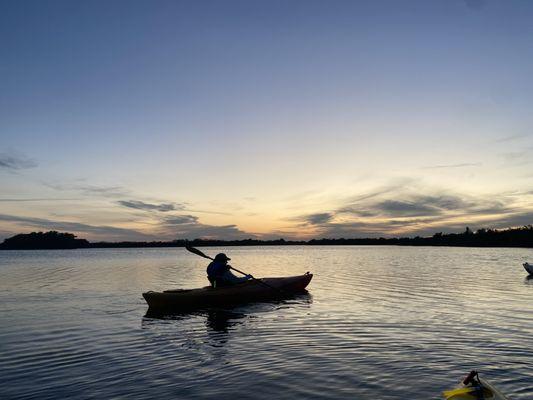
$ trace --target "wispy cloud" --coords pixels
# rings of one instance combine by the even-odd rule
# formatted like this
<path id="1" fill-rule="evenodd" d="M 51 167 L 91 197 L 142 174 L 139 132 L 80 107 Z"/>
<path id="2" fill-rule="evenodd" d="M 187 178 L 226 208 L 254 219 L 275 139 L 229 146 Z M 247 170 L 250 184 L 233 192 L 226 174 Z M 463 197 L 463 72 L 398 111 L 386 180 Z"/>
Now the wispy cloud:
<path id="1" fill-rule="evenodd" d="M 66 201 L 74 201 L 79 200 L 81 199 L 71 198 L 0 198 L 0 202 L 45 202 Z"/>
<path id="2" fill-rule="evenodd" d="M 198 209 L 193 207 L 189 208 L 186 202 L 179 203 L 175 202 L 157 202 L 134 199 L 123 199 L 131 196 L 131 191 L 123 186 L 115 185 L 98 185 L 83 183 L 65 183 L 40 182 L 47 187 L 59 191 L 79 193 L 86 196 L 99 197 L 106 199 L 112 199 L 123 198 L 120 200 L 116 200 L 115 203 L 123 207 L 143 211 L 167 212 L 174 211 L 186 211 L 204 214 L 225 215 L 231 215 L 231 213 L 219 211 Z"/>
<path id="3" fill-rule="evenodd" d="M 482 166 L 482 163 L 460 163 L 456 164 L 446 164 L 430 166 L 425 166 L 421 168 L 423 169 L 453 169 L 458 168 L 473 167 L 477 167 Z"/>
<path id="4" fill-rule="evenodd" d="M 190 224 L 192 225 L 174 226 L 171 232 L 179 239 L 209 238 L 215 239 L 234 240 L 252 238 L 256 235 L 242 231 L 235 224 L 218 226 L 199 224 Z"/>
<path id="5" fill-rule="evenodd" d="M 140 200 L 120 200 L 115 203 L 121 206 L 132 209 L 136 210 L 147 211 L 166 212 L 175 211 L 185 211 L 198 213 L 203 214 L 227 215 L 231 215 L 230 213 L 224 212 L 205 210 L 201 210 L 193 208 L 192 209 L 187 207 L 187 203 L 166 202 L 162 203 L 151 203 Z"/>
<path id="6" fill-rule="evenodd" d="M 522 162 L 530 159 L 530 149 L 526 150 L 502 153 L 500 154 L 502 158 L 503 158 L 505 162 Z"/>
<path id="7" fill-rule="evenodd" d="M 371 199 L 375 198 L 379 198 L 390 194 L 394 194 L 406 189 L 416 183 L 416 180 L 412 178 L 395 178 L 391 183 L 382 186 L 372 191 L 349 198 L 346 202 L 349 204 L 357 203 L 362 201 Z"/>
<path id="8" fill-rule="evenodd" d="M 331 221 L 334 217 L 335 216 L 331 213 L 318 213 L 314 214 L 310 214 L 305 217 L 306 222 L 312 225 L 316 225 L 326 223 Z"/>
<path id="9" fill-rule="evenodd" d="M 25 169 L 33 168 L 37 166 L 37 164 L 34 160 L 30 159 L 23 155 L 18 153 L 12 152 L 11 154 L 5 153 L 0 153 L 0 169 L 4 170 L 15 171 Z"/>
<path id="10" fill-rule="evenodd" d="M 497 219 L 493 222 L 495 228 L 505 228 L 510 227 L 523 226 L 533 224 L 533 210 L 531 211 L 513 213 L 503 216 Z"/>
<path id="11" fill-rule="evenodd" d="M 172 203 L 162 203 L 158 204 L 148 203 L 142 201 L 136 200 L 120 200 L 116 203 L 125 207 L 134 209 L 138 210 L 151 211 L 155 211 L 166 212 L 178 210 L 183 210 L 184 206 L 180 204 Z"/>
<path id="12" fill-rule="evenodd" d="M 425 202 L 418 201 L 408 201 L 388 200 L 383 201 L 374 205 L 375 209 L 383 215 L 396 217 L 401 216 L 421 216 L 439 214 L 441 210 L 431 205 L 425 204 Z"/>
<path id="13" fill-rule="evenodd" d="M 200 223 L 197 217 L 190 215 L 177 215 L 175 216 L 167 216 L 160 221 L 160 231 L 163 236 L 181 239 L 208 238 L 217 239 L 234 240 L 250 238 L 256 237 L 256 235 L 240 230 L 235 224 L 216 226 L 218 225 L 208 225 Z"/>
<path id="14" fill-rule="evenodd" d="M 514 135 L 506 136 L 499 139 L 495 140 L 495 143 L 505 143 L 520 140 L 525 138 L 529 135 L 521 134 L 516 134 Z"/>
<path id="15" fill-rule="evenodd" d="M 531 157 L 531 153 L 533 149 L 533 146 L 530 146 L 517 151 L 511 151 L 498 154 L 502 158 L 503 163 L 502 167 L 507 168 L 512 168 L 523 167 L 532 163 L 533 163 L 533 158 Z"/>
<path id="16" fill-rule="evenodd" d="M 92 196 L 99 196 L 109 198 L 124 197 L 128 194 L 128 190 L 122 187 L 117 185 L 111 186 L 101 185 L 79 184 L 62 184 L 46 182 L 45 181 L 44 185 L 52 189 L 59 191 L 63 191 L 78 192 L 85 195 Z"/>
<path id="17" fill-rule="evenodd" d="M 90 185 L 80 186 L 79 190 L 86 194 L 93 194 L 108 197 L 124 196 L 127 191 L 123 187 L 119 186 L 102 186 Z"/>
<path id="18" fill-rule="evenodd" d="M 201 210 L 197 209 L 185 208 L 184 208 L 180 211 L 185 211 L 198 213 L 203 214 L 225 215 L 232 215 L 232 213 L 219 211 Z"/>
<path id="19" fill-rule="evenodd" d="M 190 215 L 177 215 L 175 216 L 170 216 L 164 219 L 163 223 L 168 226 L 179 226 L 189 224 L 197 224 L 198 222 L 198 217 Z"/>

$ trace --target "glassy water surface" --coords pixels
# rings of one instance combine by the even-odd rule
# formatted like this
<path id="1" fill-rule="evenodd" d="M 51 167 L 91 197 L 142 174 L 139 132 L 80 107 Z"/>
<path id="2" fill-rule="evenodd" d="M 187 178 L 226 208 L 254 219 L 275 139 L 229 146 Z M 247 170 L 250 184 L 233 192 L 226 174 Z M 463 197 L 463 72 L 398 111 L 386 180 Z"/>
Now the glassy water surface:
<path id="1" fill-rule="evenodd" d="M 149 398 L 360 399 L 437 399 L 471 369 L 478 369 L 513 399 L 533 399 L 533 280 L 528 280 L 521 264 L 533 260 L 532 249 L 411 248 L 407 247 L 304 247 L 203 248 L 210 255 L 225 250 L 236 267 L 260 276 L 298 275 L 311 270 L 315 275 L 307 294 L 284 302 L 258 304 L 179 315 L 162 319 L 146 318 L 147 307 L 141 295 L 142 291 L 205 286 L 205 261 L 181 249 L 102 249 L 59 251 L 0 251 L 0 399 L 104 398 L 145 399 Z"/>

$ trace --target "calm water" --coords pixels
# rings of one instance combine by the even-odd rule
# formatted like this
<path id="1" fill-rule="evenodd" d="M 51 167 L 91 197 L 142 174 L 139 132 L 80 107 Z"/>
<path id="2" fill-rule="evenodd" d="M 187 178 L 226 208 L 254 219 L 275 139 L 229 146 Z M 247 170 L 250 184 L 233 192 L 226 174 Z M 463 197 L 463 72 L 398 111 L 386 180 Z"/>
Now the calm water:
<path id="1" fill-rule="evenodd" d="M 0 398 L 126 398 L 131 399 L 170 398 L 341 399 L 436 399 L 471 369 L 477 368 L 513 399 L 533 399 L 533 280 L 528 281 L 521 264 L 533 258 L 533 250 L 521 249 L 402 248 L 394 247 L 262 247 L 226 249 L 235 266 L 258 276 L 277 276 L 301 274 L 309 270 L 316 274 L 306 295 L 284 303 L 252 305 L 160 319 L 145 318 L 147 307 L 141 296 L 142 291 L 205 286 L 205 261 L 181 249 L 108 249 L 57 251 L 0 252 Z M 221 249 L 207 248 L 206 253 L 214 254 Z"/>

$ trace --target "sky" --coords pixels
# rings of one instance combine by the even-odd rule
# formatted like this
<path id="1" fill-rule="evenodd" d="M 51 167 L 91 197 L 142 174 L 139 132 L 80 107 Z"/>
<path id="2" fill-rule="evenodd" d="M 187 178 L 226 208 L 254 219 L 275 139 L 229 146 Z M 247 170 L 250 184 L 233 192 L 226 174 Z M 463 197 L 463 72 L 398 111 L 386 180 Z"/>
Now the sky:
<path id="1" fill-rule="evenodd" d="M 533 79 L 533 2 L 488 0 L 358 1 L 247 1 L 0 1 L 0 240 L 18 233 L 53 230 L 68 231 L 93 241 L 193 239 L 199 237 L 227 239 L 260 238 L 384 237 L 426 235 L 480 228 L 503 228 L 533 224 Z"/>

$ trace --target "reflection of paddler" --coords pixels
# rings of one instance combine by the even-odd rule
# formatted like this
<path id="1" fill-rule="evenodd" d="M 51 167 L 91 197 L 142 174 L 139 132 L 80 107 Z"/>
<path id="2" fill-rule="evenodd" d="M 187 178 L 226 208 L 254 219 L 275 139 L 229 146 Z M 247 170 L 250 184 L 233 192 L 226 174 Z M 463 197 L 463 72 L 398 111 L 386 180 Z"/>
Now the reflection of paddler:
<path id="1" fill-rule="evenodd" d="M 234 320 L 240 319 L 245 317 L 245 315 L 222 310 L 210 310 L 207 314 L 206 324 L 212 331 L 227 333 L 229 327 L 238 323 Z"/>
<path id="2" fill-rule="evenodd" d="M 224 253 L 220 253 L 215 256 L 213 261 L 208 265 L 207 270 L 208 279 L 213 287 L 229 286 L 247 281 L 253 277 L 251 275 L 247 275 L 243 277 L 238 277 L 231 272 L 231 266 L 227 264 L 230 259 Z"/>

